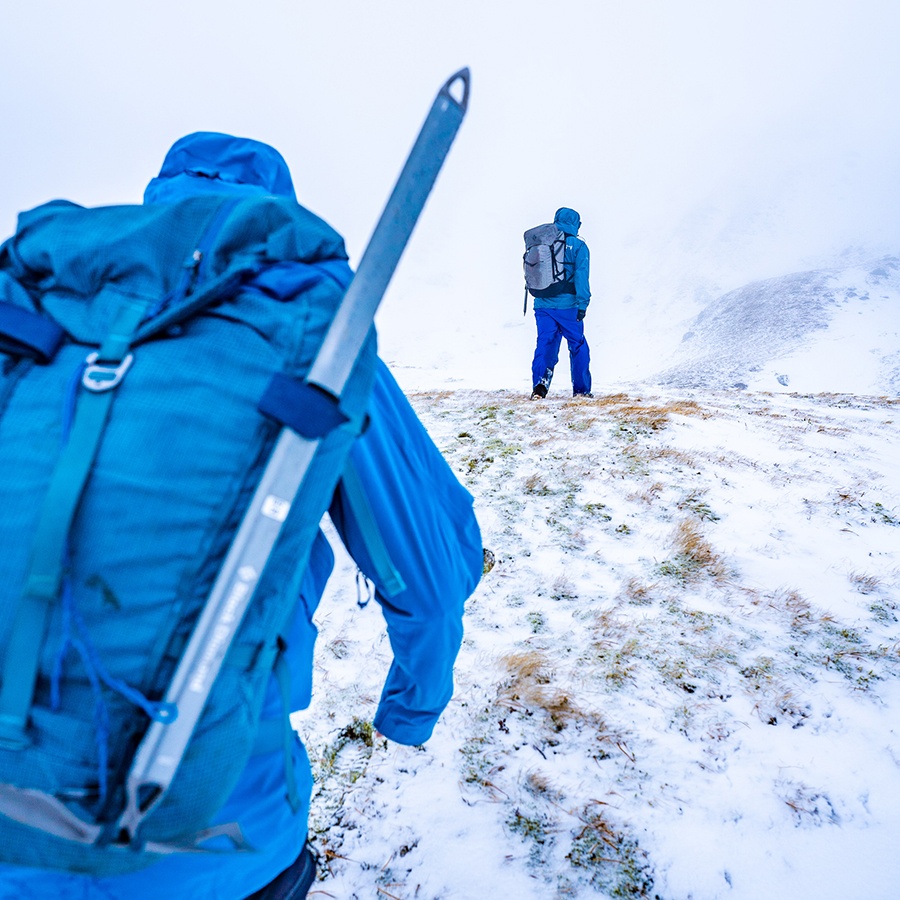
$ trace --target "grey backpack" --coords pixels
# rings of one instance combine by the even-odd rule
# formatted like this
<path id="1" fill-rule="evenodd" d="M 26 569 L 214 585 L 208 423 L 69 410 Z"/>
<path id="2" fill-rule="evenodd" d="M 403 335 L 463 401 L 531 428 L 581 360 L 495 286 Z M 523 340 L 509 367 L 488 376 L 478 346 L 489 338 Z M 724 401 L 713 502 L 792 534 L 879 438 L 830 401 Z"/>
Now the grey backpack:
<path id="1" fill-rule="evenodd" d="M 524 234 L 526 250 L 523 259 L 524 272 L 526 287 L 533 295 L 539 296 L 549 289 L 566 281 L 566 273 L 564 263 L 566 240 L 565 234 L 554 224 L 544 224 L 528 230 Z"/>

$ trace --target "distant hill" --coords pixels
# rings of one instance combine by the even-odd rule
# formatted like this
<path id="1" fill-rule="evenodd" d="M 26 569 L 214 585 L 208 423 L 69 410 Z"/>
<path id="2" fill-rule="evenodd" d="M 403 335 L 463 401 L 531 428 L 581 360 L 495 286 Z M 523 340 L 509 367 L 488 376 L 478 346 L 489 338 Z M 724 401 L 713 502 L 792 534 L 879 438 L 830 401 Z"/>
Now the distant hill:
<path id="1" fill-rule="evenodd" d="M 900 392 L 900 256 L 885 256 L 865 264 L 803 272 L 755 282 L 724 294 L 703 310 L 690 324 L 670 365 L 652 379 L 659 384 L 682 388 L 743 389 L 812 392 L 845 392 L 894 395 Z"/>

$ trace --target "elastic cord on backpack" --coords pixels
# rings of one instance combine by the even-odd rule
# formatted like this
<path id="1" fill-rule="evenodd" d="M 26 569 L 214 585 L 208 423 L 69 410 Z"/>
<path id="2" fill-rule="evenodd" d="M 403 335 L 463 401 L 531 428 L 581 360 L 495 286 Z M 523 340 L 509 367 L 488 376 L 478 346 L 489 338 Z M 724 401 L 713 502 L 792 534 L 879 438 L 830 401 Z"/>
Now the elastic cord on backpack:
<path id="1" fill-rule="evenodd" d="M 55 710 L 59 709 L 60 695 L 59 685 L 66 657 L 70 648 L 75 649 L 83 664 L 89 680 L 94 698 L 94 715 L 95 739 L 98 756 L 98 781 L 100 802 L 105 802 L 107 794 L 108 748 L 109 722 L 108 710 L 102 696 L 102 688 L 96 671 L 91 664 L 89 652 L 81 640 L 72 636 L 71 627 L 73 604 L 70 580 L 65 578 L 62 589 L 62 613 L 64 638 L 54 662 L 51 684 L 51 709 Z"/>
<path id="2" fill-rule="evenodd" d="M 58 710 L 60 703 L 60 685 L 66 658 L 71 648 L 76 651 L 86 672 L 94 698 L 94 719 L 98 760 L 98 779 L 100 803 L 105 801 L 108 788 L 107 776 L 108 766 L 109 713 L 103 695 L 104 685 L 144 711 L 151 720 L 164 722 L 173 721 L 178 712 L 172 704 L 151 702 L 138 690 L 110 674 L 100 659 L 99 655 L 91 640 L 87 627 L 76 607 L 70 578 L 66 576 L 63 581 L 61 594 L 63 639 L 54 661 L 51 683 L 51 709 Z"/>

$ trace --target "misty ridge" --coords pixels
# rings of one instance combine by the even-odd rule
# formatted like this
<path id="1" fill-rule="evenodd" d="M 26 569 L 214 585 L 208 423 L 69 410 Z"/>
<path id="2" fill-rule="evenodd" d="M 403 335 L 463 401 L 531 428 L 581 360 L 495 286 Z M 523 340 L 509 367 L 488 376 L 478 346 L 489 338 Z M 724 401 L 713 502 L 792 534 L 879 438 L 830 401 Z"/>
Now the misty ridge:
<path id="1" fill-rule="evenodd" d="M 849 369 L 867 364 L 874 369 L 869 389 L 870 393 L 896 395 L 900 388 L 900 256 L 885 256 L 859 265 L 802 272 L 752 283 L 715 299 L 689 323 L 673 365 L 658 373 L 659 384 L 672 387 L 780 389 L 800 382 L 805 390 L 815 390 L 816 360 L 799 358 L 799 354 L 810 355 L 818 345 L 833 344 L 834 352 L 828 360 L 829 367 Z M 870 327 L 871 347 L 861 344 L 856 330 L 848 327 L 849 319 L 864 319 Z"/>

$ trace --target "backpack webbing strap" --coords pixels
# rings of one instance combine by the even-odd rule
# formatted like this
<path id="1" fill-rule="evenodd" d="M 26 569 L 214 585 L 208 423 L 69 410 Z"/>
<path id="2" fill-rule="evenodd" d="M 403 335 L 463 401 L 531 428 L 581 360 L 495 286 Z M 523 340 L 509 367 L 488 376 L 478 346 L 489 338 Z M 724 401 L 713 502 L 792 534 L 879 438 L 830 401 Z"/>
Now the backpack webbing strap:
<path id="1" fill-rule="evenodd" d="M 340 485 L 345 500 L 358 528 L 374 571 L 371 574 L 380 592 L 390 599 L 406 590 L 406 585 L 393 563 L 378 526 L 362 481 L 351 460 L 342 474 Z"/>
<path id="2" fill-rule="evenodd" d="M 65 331 L 53 320 L 11 303 L 0 302 L 0 352 L 7 352 L 15 356 L 24 356 L 45 364 L 53 359 L 65 337 Z"/>
<path id="3" fill-rule="evenodd" d="M 44 635 L 52 604 L 59 595 L 68 535 L 100 444 L 114 396 L 114 389 L 120 382 L 131 362 L 129 351 L 131 340 L 147 309 L 148 303 L 126 303 L 120 310 L 108 335 L 98 352 L 88 356 L 82 377 L 82 386 L 70 432 L 51 477 L 36 528 L 24 593 L 20 599 L 12 630 L 13 637 L 4 660 L 0 696 L 0 746 L 21 750 L 30 743 L 26 731 Z"/>
<path id="4" fill-rule="evenodd" d="M 333 430 L 349 420 L 340 408 L 340 399 L 315 385 L 282 373 L 275 373 L 270 379 L 257 407 L 261 413 L 291 428 L 300 435 L 310 440 L 324 437 Z"/>

